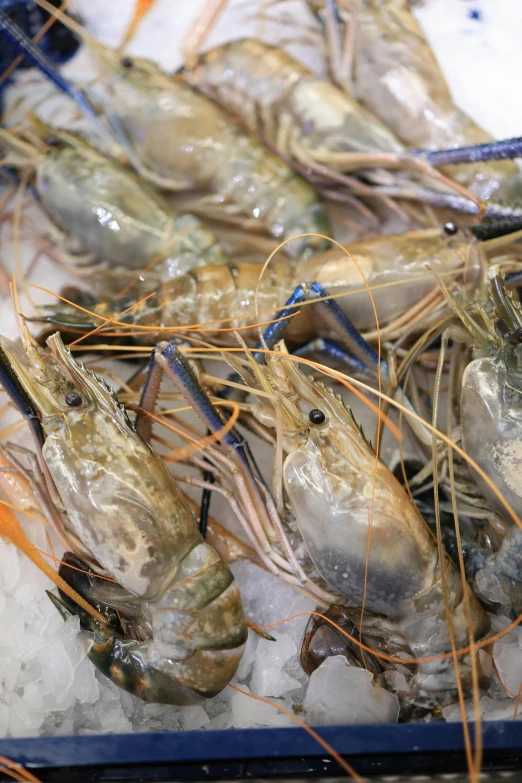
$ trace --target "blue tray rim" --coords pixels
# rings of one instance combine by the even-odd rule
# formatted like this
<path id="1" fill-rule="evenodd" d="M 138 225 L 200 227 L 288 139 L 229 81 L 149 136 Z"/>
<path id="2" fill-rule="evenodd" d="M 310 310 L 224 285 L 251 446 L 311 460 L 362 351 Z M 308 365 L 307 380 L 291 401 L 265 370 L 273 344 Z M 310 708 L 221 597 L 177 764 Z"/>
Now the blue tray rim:
<path id="1" fill-rule="evenodd" d="M 27 766 L 40 768 L 68 766 L 131 765 L 206 762 L 238 759 L 319 758 L 328 756 L 321 746 L 299 727 L 284 728 L 235 729 L 208 731 L 180 731 L 160 733 L 91 735 L 87 736 L 11 739 L 0 740 L 0 754 Z M 338 752 L 345 756 L 397 755 L 402 754 L 415 755 L 458 752 L 463 750 L 462 724 L 458 723 L 340 726 L 318 727 L 317 731 Z M 522 754 L 522 723 L 515 721 L 496 721 L 482 724 L 484 751 Z"/>

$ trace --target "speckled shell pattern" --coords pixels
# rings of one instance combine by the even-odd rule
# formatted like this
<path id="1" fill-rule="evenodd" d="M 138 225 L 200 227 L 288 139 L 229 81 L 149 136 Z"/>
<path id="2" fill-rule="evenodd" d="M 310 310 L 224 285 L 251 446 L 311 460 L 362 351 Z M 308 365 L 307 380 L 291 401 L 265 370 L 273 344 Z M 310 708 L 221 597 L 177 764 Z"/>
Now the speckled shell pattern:
<path id="1" fill-rule="evenodd" d="M 151 617 L 153 636 L 144 661 L 180 684 L 180 703 L 190 703 L 219 693 L 232 678 L 241 660 L 247 633 L 239 590 L 227 565 L 204 540 L 197 529 L 193 516 L 170 473 L 158 455 L 124 422 L 105 410 L 93 409 L 69 413 L 58 427 L 49 420 L 43 455 L 66 511 L 68 524 L 110 576 L 146 603 L 144 609 Z"/>
<path id="2" fill-rule="evenodd" d="M 159 326 L 154 340 L 166 339 L 170 333 L 161 330 L 171 327 L 193 327 L 198 324 L 213 324 L 216 330 L 223 327 L 230 331 L 212 333 L 207 326 L 204 337 L 216 344 L 237 346 L 237 342 L 232 329 L 269 321 L 285 303 L 296 287 L 302 283 L 316 281 L 331 294 L 339 296 L 337 302 L 358 329 L 375 329 L 375 313 L 364 280 L 372 287 L 372 294 L 381 326 L 398 316 L 438 286 L 433 276 L 426 269 L 426 264 L 441 275 L 456 274 L 472 291 L 485 264 L 485 256 L 481 243 L 460 233 L 455 237 L 444 236 L 439 230 L 429 229 L 348 244 L 345 250 L 334 248 L 297 262 L 275 258 L 265 271 L 259 285 L 260 265 L 253 263 L 203 266 L 163 284 L 157 295 L 129 313 L 128 319 L 140 326 Z M 315 315 L 309 306 L 288 322 L 284 338 L 289 344 L 304 341 L 318 335 L 327 336 L 325 324 Z M 258 337 L 257 329 L 243 330 L 242 335 L 248 344 L 256 344 Z M 114 314 L 105 304 L 104 315 Z M 256 290 L 259 316 L 256 319 Z"/>

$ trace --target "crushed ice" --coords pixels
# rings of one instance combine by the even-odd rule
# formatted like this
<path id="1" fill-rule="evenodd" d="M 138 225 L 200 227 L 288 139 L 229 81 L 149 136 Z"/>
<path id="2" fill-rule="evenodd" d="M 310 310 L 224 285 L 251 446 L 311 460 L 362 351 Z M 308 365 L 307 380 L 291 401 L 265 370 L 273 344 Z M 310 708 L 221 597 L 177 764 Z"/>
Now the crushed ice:
<path id="1" fill-rule="evenodd" d="M 182 708 L 148 704 L 122 690 L 97 672 L 88 658 L 89 636 L 81 632 L 76 616 L 64 623 L 44 592 L 53 587 L 45 576 L 12 545 L 0 539 L 0 624 L 10 632 L 0 636 L 0 737 L 15 737 L 153 731 L 293 726 L 292 713 L 301 714 L 304 706 L 307 721 L 319 724 L 396 721 L 398 704 L 396 696 L 373 685 L 370 676 L 363 670 L 352 669 L 344 658 L 335 658 L 325 662 L 309 680 L 300 666 L 299 655 L 304 631 L 310 612 L 316 608 L 314 602 L 247 561 L 234 564 L 233 569 L 241 590 L 247 615 L 255 625 L 268 625 L 296 615 L 302 615 L 268 630 L 276 641 L 265 640 L 250 631 L 244 656 L 233 683 L 245 693 L 226 688 L 218 697 L 192 707 Z M 44 533 L 35 527 L 30 534 L 37 546 L 45 549 Z M 255 700 L 244 694 L 254 694 L 284 708 L 290 715 L 262 701 Z"/>
<path id="2" fill-rule="evenodd" d="M 89 636 L 80 631 L 78 617 L 64 623 L 44 592 L 53 586 L 43 574 L 11 544 L 0 539 L 0 624 L 10 632 L 0 635 L 0 737 L 16 737 L 58 735 L 294 726 L 293 713 L 312 725 L 386 723 L 397 721 L 399 706 L 397 695 L 407 692 L 407 682 L 403 672 L 390 670 L 385 675 L 389 691 L 377 686 L 367 670 L 351 667 L 343 656 L 328 658 L 308 679 L 299 662 L 300 649 L 309 613 L 317 608 L 312 601 L 248 561 L 235 563 L 232 567 L 242 593 L 245 612 L 254 625 L 265 626 L 276 641 L 269 641 L 250 631 L 243 659 L 233 682 L 243 693 L 227 687 L 219 696 L 192 707 L 184 708 L 147 704 L 125 692 L 97 672 L 88 658 Z M 494 643 L 493 653 L 496 671 L 488 692 L 481 694 L 480 709 L 483 719 L 513 719 L 517 697 L 522 681 L 522 628 L 518 627 Z M 41 525 L 25 526 L 35 545 L 44 550 L 48 545 Z M 442 711 L 445 721 L 461 720 L 460 705 L 451 705 Z M 508 627 L 510 620 L 505 616 L 491 616 L 493 633 Z M 249 693 L 270 701 L 275 706 L 250 698 Z M 469 718 L 473 718 L 473 704 L 464 705 Z M 522 718 L 522 709 L 517 711 L 517 719 Z"/>

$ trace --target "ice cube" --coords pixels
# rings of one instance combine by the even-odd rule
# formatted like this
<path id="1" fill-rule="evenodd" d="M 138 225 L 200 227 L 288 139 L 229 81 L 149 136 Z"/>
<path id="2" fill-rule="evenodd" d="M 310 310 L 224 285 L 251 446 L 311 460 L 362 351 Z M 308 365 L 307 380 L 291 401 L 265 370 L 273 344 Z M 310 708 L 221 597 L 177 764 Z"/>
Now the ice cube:
<path id="1" fill-rule="evenodd" d="M 205 710 L 201 705 L 192 706 L 183 708 L 181 712 L 181 719 L 183 730 L 193 730 L 200 729 L 211 721 Z"/>
<path id="2" fill-rule="evenodd" d="M 0 702 L 0 738 L 5 738 L 8 732 L 9 720 L 10 707 L 6 704 Z"/>
<path id="3" fill-rule="evenodd" d="M 300 682 L 284 672 L 283 667 L 288 660 L 296 653 L 297 647 L 289 634 L 274 632 L 275 641 L 260 639 L 258 645 L 252 673 L 251 686 L 253 693 L 260 696 L 280 697 L 289 691 L 300 687 Z"/>
<path id="4" fill-rule="evenodd" d="M 288 715 L 281 713 L 273 706 L 254 699 L 249 696 L 239 692 L 235 692 L 231 700 L 233 720 L 233 725 L 237 728 L 247 728 L 254 725 L 261 726 L 283 726 L 292 725 L 293 721 Z M 249 689 L 243 685 L 242 689 L 248 693 Z M 273 704 L 277 705 L 277 701 L 273 700 Z"/>
<path id="5" fill-rule="evenodd" d="M 63 722 L 56 727 L 53 732 L 52 732 L 54 736 L 69 736 L 73 735 L 74 731 L 74 725 L 72 719 L 66 718 Z"/>
<path id="6" fill-rule="evenodd" d="M 236 676 L 238 681 L 241 682 L 247 680 L 255 661 L 259 637 L 253 632 L 253 631 L 249 631 L 246 645 L 244 653 L 238 668 Z"/>
<path id="7" fill-rule="evenodd" d="M 480 701 L 481 713 L 484 720 L 513 720 L 515 711 L 515 701 L 512 699 L 500 698 L 502 699 L 494 699 L 487 696 L 483 696 Z M 522 720 L 522 704 L 517 711 L 516 720 Z"/>
<path id="8" fill-rule="evenodd" d="M 373 684 L 371 674 L 366 670 L 350 666 L 344 656 L 333 656 L 325 660 L 311 676 L 304 703 L 307 721 L 310 725 L 331 725 L 385 723 L 395 723 L 398 717 L 399 703 L 396 695 Z"/>
<path id="9" fill-rule="evenodd" d="M 227 710 L 213 717 L 207 726 L 208 729 L 213 730 L 217 730 L 229 728 L 232 724 L 233 718 L 233 713 L 229 710 Z"/>
<path id="10" fill-rule="evenodd" d="M 302 638 L 303 632 L 309 617 L 309 612 L 316 610 L 316 604 L 289 585 L 255 565 L 245 560 L 241 560 L 232 564 L 231 568 L 240 588 L 245 612 L 250 619 L 258 624 L 267 624 L 281 621 L 298 614 L 305 613 L 294 620 L 286 621 L 280 628 L 281 632 L 290 635 L 298 646 Z M 271 628 L 267 631 L 273 635 Z"/>
<path id="11" fill-rule="evenodd" d="M 23 691 L 22 700 L 30 711 L 41 711 L 43 706 L 43 700 L 38 687 L 35 682 L 29 682 L 24 686 Z"/>
<path id="12" fill-rule="evenodd" d="M 57 705 L 65 703 L 71 689 L 74 679 L 74 671 L 69 657 L 63 645 L 56 637 L 46 648 L 38 652 L 38 658 L 40 662 L 42 678 L 44 683 L 47 687 L 54 698 Z"/>
<path id="13" fill-rule="evenodd" d="M 81 632 L 79 617 L 75 616 L 70 618 L 64 623 L 56 634 L 55 638 L 61 642 L 69 657 L 73 670 L 84 660 L 92 644 L 92 636 Z"/>
<path id="14" fill-rule="evenodd" d="M 20 645 L 18 649 L 18 656 L 21 662 L 25 664 L 28 663 L 37 656 L 38 651 L 44 648 L 48 645 L 48 640 L 40 635 L 35 635 L 28 632 L 26 626 L 26 632 L 20 641 Z"/>
<path id="15" fill-rule="evenodd" d="M 460 704 L 455 703 L 444 707 L 442 711 L 444 719 L 448 722 L 462 722 L 462 712 Z M 468 701 L 464 703 L 465 713 L 468 719 L 472 719 L 474 707 L 472 702 Z"/>
<path id="16" fill-rule="evenodd" d="M 21 565 L 19 552 L 13 544 L 7 543 L 4 539 L 0 539 L 0 579 L 3 586 L 6 590 L 11 591 L 15 588 L 19 580 L 21 572 Z"/>
<path id="17" fill-rule="evenodd" d="M 391 669 L 384 673 L 384 677 L 389 688 L 396 693 L 409 693 L 409 686 L 404 673 Z"/>
<path id="18" fill-rule="evenodd" d="M 118 705 L 111 709 L 102 713 L 100 721 L 100 728 L 104 731 L 114 733 L 127 733 L 132 732 L 132 726 L 130 722 L 123 712 L 122 708 Z"/>
<path id="19" fill-rule="evenodd" d="M 505 687 L 515 695 L 517 694 L 522 680 L 522 629 L 518 626 L 506 635 L 497 640 L 494 644 L 493 651 L 493 655 L 496 667 L 500 678 Z"/>
<path id="20" fill-rule="evenodd" d="M 505 698 L 505 694 L 500 698 L 493 698 L 487 695 L 483 696 L 480 701 L 480 713 L 483 720 L 513 720 L 514 716 L 515 700 Z M 454 722 L 460 722 L 462 719 L 462 712 L 459 704 L 452 704 L 442 710 L 445 721 Z M 472 700 L 465 701 L 465 711 L 467 720 L 473 720 L 475 716 L 475 709 Z M 522 709 L 517 711 L 517 720 L 522 720 Z"/>
<path id="21" fill-rule="evenodd" d="M 17 603 L 11 597 L 7 597 L 0 620 L 0 622 L 3 628 L 9 629 L 9 634 L 4 634 L 0 635 L 0 648 L 5 647 L 9 647 L 13 648 L 18 646 L 23 639 L 25 631 L 25 624 L 24 615 Z"/>
<path id="22" fill-rule="evenodd" d="M 43 721 L 44 716 L 41 710 L 32 710 L 14 691 L 11 695 L 11 705 L 9 725 L 9 731 L 12 736 L 36 736 Z"/>
<path id="23" fill-rule="evenodd" d="M 482 599 L 487 603 L 499 604 L 503 607 L 509 610 L 511 603 L 509 597 L 505 594 L 497 577 L 493 572 L 487 563 L 484 567 L 477 572 L 475 579 L 475 591 L 478 597 Z"/>
<path id="24" fill-rule="evenodd" d="M 20 674 L 22 665 L 20 659 L 14 658 L 16 659 L 12 659 L 8 667 L 5 678 L 5 688 L 7 692 L 13 691 L 18 681 Z"/>
<path id="25" fill-rule="evenodd" d="M 83 703 L 95 703 L 99 698 L 100 693 L 98 683 L 95 677 L 94 666 L 88 658 L 84 658 L 78 666 L 75 672 L 75 677 L 72 689 L 72 695 L 77 699 Z"/>
<path id="26" fill-rule="evenodd" d="M 13 592 L 13 597 L 17 604 L 25 610 L 30 609 L 34 604 L 36 595 L 34 585 L 25 582 L 25 571 L 24 573 L 24 581 L 19 582 Z M 23 613 L 27 617 L 27 611 Z M 28 618 L 30 622 L 30 618 Z"/>

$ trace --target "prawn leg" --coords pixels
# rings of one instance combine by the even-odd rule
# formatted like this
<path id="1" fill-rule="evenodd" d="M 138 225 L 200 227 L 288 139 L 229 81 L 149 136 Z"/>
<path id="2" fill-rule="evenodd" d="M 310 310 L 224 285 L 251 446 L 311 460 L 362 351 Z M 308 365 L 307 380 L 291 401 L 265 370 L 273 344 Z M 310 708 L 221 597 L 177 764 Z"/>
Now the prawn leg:
<path id="1" fill-rule="evenodd" d="M 327 59 L 331 80 L 349 95 L 353 95 L 353 71 L 355 48 L 355 32 L 356 24 L 355 15 L 351 13 L 349 4 L 342 3 L 346 16 L 342 20 L 336 0 L 326 0 L 323 8 L 315 7 L 312 2 L 310 9 L 323 28 L 327 52 Z"/>
<path id="2" fill-rule="evenodd" d="M 481 216 L 481 219 L 515 219 L 522 216 L 522 205 L 515 201 L 511 202 L 491 201 L 484 202 L 480 210 L 475 202 L 453 193 L 439 191 L 424 187 L 412 188 L 408 185 L 395 185 L 375 186 L 374 190 L 376 194 L 384 197 L 406 199 L 404 200 L 420 201 L 425 204 L 434 207 L 451 210 L 463 214 L 474 216 Z"/>
<path id="3" fill-rule="evenodd" d="M 150 439 L 151 426 L 150 419 L 146 414 L 154 411 L 164 372 L 170 377 L 199 415 L 211 432 L 215 432 L 223 428 L 224 422 L 219 415 L 200 385 L 188 362 L 184 359 L 178 348 L 172 343 L 163 342 L 153 349 L 147 371 L 139 406 L 145 411 L 144 415 L 138 415 L 135 424 L 137 430 L 145 440 Z M 247 455 L 246 443 L 243 439 L 239 440 L 235 435 L 229 433 L 223 437 L 227 444 L 239 453 L 242 461 L 250 467 L 251 463 Z"/>
<path id="4" fill-rule="evenodd" d="M 142 390 L 139 406 L 145 413 L 137 415 L 135 426 L 142 437 L 148 441 L 152 431 L 151 419 L 146 415 L 154 411 L 162 379 L 165 372 L 175 383 L 206 424 L 209 434 L 223 428 L 224 423 L 200 385 L 190 366 L 173 343 L 162 343 L 162 358 L 158 361 L 157 355 L 158 345 L 152 352 Z M 252 480 L 260 479 L 261 475 L 246 441 L 229 432 L 226 443 L 237 452 L 243 465 L 252 476 Z M 209 504 L 204 495 L 200 517 L 200 533 L 206 531 L 209 509 Z M 211 479 L 204 479 L 208 484 L 213 482 L 213 474 Z"/>
<path id="5" fill-rule="evenodd" d="M 500 160 L 511 160 L 522 156 L 522 137 L 507 139 L 449 149 L 430 151 L 421 150 L 412 152 L 413 155 L 423 158 L 432 166 L 442 166 L 466 163 L 473 163 Z"/>
<path id="6" fill-rule="evenodd" d="M 225 422 L 200 385 L 192 369 L 179 350 L 173 343 L 162 342 L 157 345 L 152 355 L 150 377 L 156 380 L 159 371 L 163 371 L 168 375 L 200 417 L 209 430 L 214 434 L 224 428 Z M 233 452 L 255 482 L 251 457 L 245 440 L 232 432 L 224 434 L 222 440 Z"/>
<path id="7" fill-rule="evenodd" d="M 144 410 L 152 413 L 155 407 L 163 374 L 163 371 L 152 356 L 147 368 L 146 379 L 143 386 L 139 406 Z M 208 520 L 211 498 L 211 491 L 206 488 L 203 491 L 199 516 L 199 529 L 202 536 L 206 538 Z M 149 442 L 152 432 L 152 420 L 146 415 L 137 414 L 135 425 L 137 430 L 144 439 Z M 203 474 L 203 481 L 210 484 L 214 483 L 214 474 L 206 470 Z M 206 434 L 210 434 L 209 430 Z"/>
<path id="8" fill-rule="evenodd" d="M 292 354 L 299 357 L 307 358 L 312 355 L 318 353 L 323 355 L 331 361 L 336 362 L 347 367 L 353 373 L 361 374 L 373 378 L 373 373 L 370 372 L 367 365 L 349 353 L 338 344 L 325 338 L 320 337 L 314 339 L 294 350 Z"/>
<path id="9" fill-rule="evenodd" d="M 206 0 L 202 12 L 193 25 L 186 36 L 182 44 L 182 52 L 185 62 L 185 67 L 192 67 L 197 61 L 197 59 L 204 42 L 223 11 L 228 3 L 228 0 Z"/>
<path id="10" fill-rule="evenodd" d="M 377 354 L 362 336 L 334 299 L 330 298 L 330 294 L 317 282 L 299 284 L 294 291 L 284 306 L 276 315 L 275 322 L 269 325 L 257 346 L 258 352 L 253 354 L 257 361 L 263 361 L 263 356 L 259 351 L 263 346 L 263 342 L 270 350 L 281 338 L 288 322 L 288 316 L 294 313 L 296 305 L 308 301 L 312 302 L 311 306 L 319 315 L 326 326 L 336 333 L 356 358 L 376 374 L 379 363 L 379 358 Z M 380 362 L 381 368 L 388 378 L 388 369 L 386 364 L 381 358 Z"/>
<path id="11" fill-rule="evenodd" d="M 211 489 L 205 488 L 202 494 L 199 516 L 199 531 L 205 540 L 207 535 L 208 521 L 211 499 Z M 210 484 L 214 484 L 215 480 L 214 475 L 211 471 L 203 471 L 203 482 Z M 206 434 L 210 434 L 209 430 Z"/>

